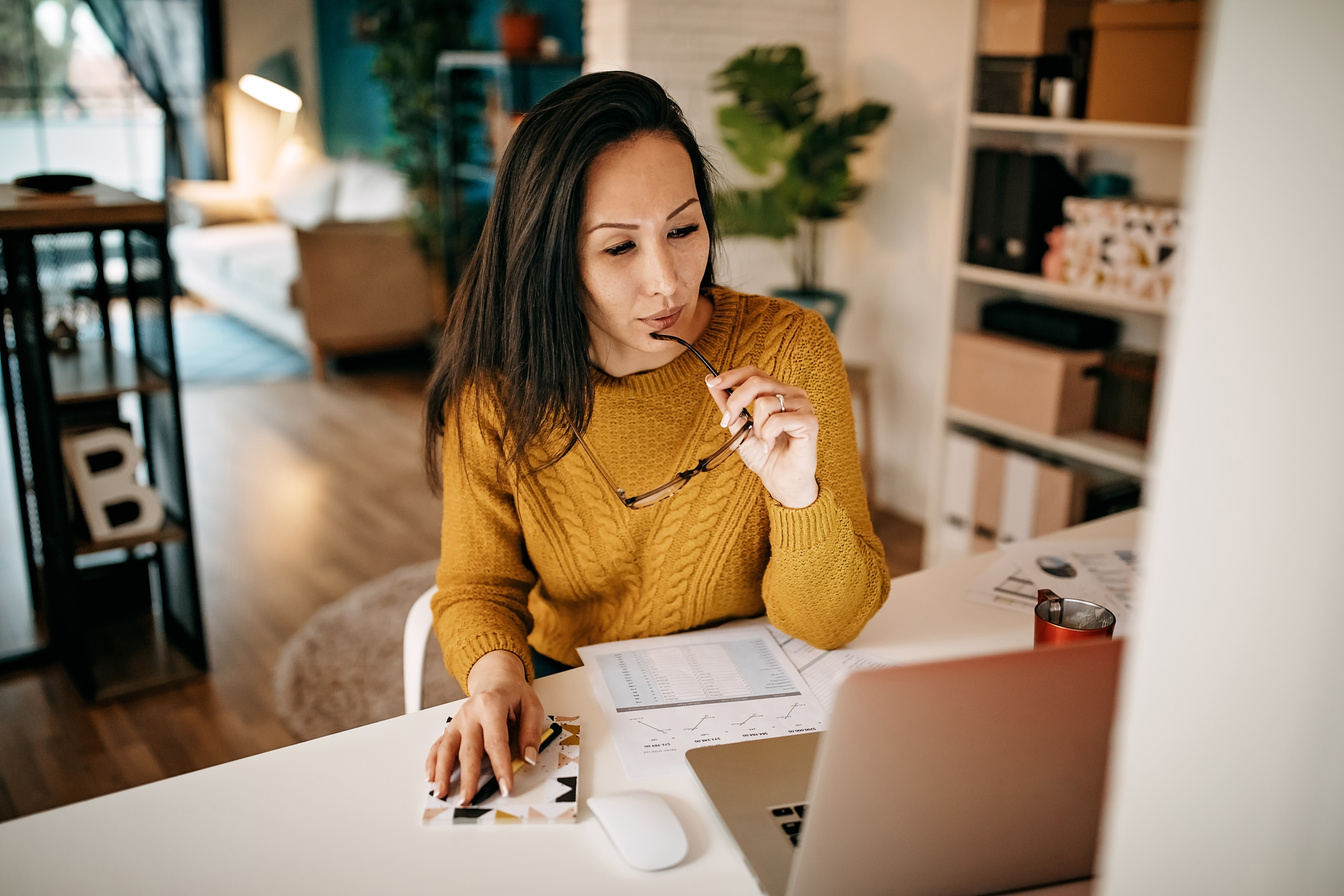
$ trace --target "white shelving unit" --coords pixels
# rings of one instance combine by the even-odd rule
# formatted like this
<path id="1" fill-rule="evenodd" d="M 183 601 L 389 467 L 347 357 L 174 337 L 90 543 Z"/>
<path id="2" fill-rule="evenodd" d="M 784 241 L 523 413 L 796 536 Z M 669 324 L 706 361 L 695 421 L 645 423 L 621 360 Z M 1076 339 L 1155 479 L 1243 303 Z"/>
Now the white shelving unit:
<path id="1" fill-rule="evenodd" d="M 1119 171 L 1131 177 L 1141 199 L 1175 201 L 1182 193 L 1188 149 L 1198 132 L 1192 127 L 977 113 L 963 112 L 955 148 L 960 163 L 953 179 L 953 207 L 961 210 L 960 225 L 955 230 L 955 258 L 966 258 L 971 182 L 969 171 L 975 149 L 985 146 L 1055 153 L 1072 169 Z M 1163 303 L 1082 289 L 1036 276 L 965 263 L 954 265 L 945 296 L 946 339 L 950 342 L 953 331 L 977 329 L 980 309 L 987 301 L 1007 295 L 1117 318 L 1122 322 L 1121 346 L 1155 353 L 1160 349 L 1169 308 Z M 943 433 L 955 430 L 992 438 L 1078 464 L 1143 479 L 1147 469 L 1147 448 L 1133 441 L 1104 433 L 1087 431 L 1054 436 L 1031 430 L 947 404 L 944 396 L 935 406 L 934 432 L 938 434 L 930 467 L 934 474 L 925 520 L 925 566 L 944 560 L 941 549 L 943 482 Z M 942 396 L 946 395 L 947 370 L 943 372 Z"/>
<path id="2" fill-rule="evenodd" d="M 969 126 L 974 129 L 989 131 L 1087 136 L 1112 139 L 1125 139 L 1187 141 L 1195 135 L 1195 129 L 1187 126 L 1074 119 L 982 113 L 970 113 Z"/>
<path id="3" fill-rule="evenodd" d="M 958 278 L 965 283 L 978 284 L 1016 292 L 1029 297 L 1050 300 L 1055 303 L 1098 312 L 1130 312 L 1158 317 L 1166 317 L 1168 308 L 1166 304 L 1144 299 L 1138 299 L 1080 288 L 1034 275 L 1024 274 L 996 268 L 962 263 L 958 269 Z"/>

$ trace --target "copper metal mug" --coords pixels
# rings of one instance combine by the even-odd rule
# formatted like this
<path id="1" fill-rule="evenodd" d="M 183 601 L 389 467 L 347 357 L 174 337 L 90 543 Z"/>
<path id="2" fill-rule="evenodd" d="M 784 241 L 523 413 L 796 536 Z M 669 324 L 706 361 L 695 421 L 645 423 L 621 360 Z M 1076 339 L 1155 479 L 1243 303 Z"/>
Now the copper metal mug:
<path id="1" fill-rule="evenodd" d="M 1034 646 L 1062 644 L 1095 638 L 1110 639 L 1113 635 L 1116 617 L 1110 610 L 1093 602 L 1071 598 L 1061 598 L 1049 589 L 1040 589 L 1035 610 Z"/>

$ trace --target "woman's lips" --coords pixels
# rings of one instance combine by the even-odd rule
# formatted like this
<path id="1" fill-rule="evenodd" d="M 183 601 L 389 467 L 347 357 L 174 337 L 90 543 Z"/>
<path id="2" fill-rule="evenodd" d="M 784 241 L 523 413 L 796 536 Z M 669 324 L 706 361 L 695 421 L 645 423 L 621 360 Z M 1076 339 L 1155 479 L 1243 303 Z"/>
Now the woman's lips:
<path id="1" fill-rule="evenodd" d="M 681 315 L 682 309 L 679 307 L 663 313 L 656 316 L 641 318 L 640 320 L 653 330 L 665 330 L 670 328 L 677 323 Z"/>

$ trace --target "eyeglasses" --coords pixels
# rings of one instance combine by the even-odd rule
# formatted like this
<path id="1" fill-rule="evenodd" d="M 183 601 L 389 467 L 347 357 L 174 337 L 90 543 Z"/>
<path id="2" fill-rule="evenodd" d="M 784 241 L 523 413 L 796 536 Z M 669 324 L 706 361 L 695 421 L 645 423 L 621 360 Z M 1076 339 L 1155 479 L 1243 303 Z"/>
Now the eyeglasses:
<path id="1" fill-rule="evenodd" d="M 575 429 L 576 442 L 624 505 L 632 509 L 641 509 L 673 495 L 686 485 L 694 476 L 714 469 L 722 464 L 743 443 L 754 426 L 754 420 L 745 408 L 739 415 L 745 422 L 723 445 L 711 454 L 699 460 L 695 466 L 679 473 L 665 484 L 639 495 L 629 497 L 615 482 Z M 686 348 L 716 377 L 720 374 L 709 361 L 689 343 L 677 337 L 660 333 L 650 333 L 653 338 L 677 342 Z M 725 389 L 729 395 L 733 389 Z"/>

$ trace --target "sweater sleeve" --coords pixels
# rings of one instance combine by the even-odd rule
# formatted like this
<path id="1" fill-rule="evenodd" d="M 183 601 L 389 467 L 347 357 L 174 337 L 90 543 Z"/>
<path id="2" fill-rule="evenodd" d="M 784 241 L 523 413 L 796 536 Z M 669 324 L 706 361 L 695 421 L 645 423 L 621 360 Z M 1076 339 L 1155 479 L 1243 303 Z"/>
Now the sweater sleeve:
<path id="1" fill-rule="evenodd" d="M 448 669 L 465 690 L 470 669 L 479 658 L 492 650 L 506 650 L 520 657 L 530 682 L 534 676 L 527 639 L 533 623 L 527 607 L 528 595 L 537 579 L 527 557 L 512 487 L 513 475 L 505 466 L 501 431 L 489 410 L 487 400 L 477 401 L 477 392 L 468 389 L 449 418 L 443 438 L 443 514 L 440 561 L 436 577 L 437 592 L 432 601 L 434 623 Z"/>
<path id="2" fill-rule="evenodd" d="M 818 414 L 818 499 L 806 508 L 787 508 L 766 496 L 770 526 L 771 557 L 764 575 L 762 593 L 770 621 L 788 634 L 824 649 L 834 649 L 852 640 L 884 603 L 891 585 L 882 545 L 873 530 L 862 480 L 847 375 L 837 344 L 819 314 L 808 312 L 786 338 L 776 375 L 784 382 L 804 387 Z"/>

